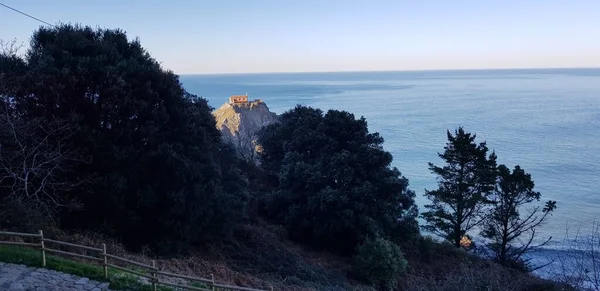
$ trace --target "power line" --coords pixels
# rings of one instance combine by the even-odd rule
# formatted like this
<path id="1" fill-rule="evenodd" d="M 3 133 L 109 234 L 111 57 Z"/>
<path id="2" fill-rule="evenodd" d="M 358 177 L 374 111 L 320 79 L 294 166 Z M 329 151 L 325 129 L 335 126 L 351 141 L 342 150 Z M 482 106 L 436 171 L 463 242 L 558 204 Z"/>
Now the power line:
<path id="1" fill-rule="evenodd" d="M 16 9 L 2 3 L 0 3 L 0 6 L 2 6 L 9 9 L 21 14 L 38 21 L 53 27 L 55 27 L 56 26 L 45 21 L 28 14 Z"/>

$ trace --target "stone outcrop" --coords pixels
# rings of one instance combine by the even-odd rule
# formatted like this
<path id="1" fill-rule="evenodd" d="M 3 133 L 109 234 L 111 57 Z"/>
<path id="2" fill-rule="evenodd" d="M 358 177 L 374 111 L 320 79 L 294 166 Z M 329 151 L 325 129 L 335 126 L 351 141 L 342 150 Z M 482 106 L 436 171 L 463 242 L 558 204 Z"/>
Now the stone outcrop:
<path id="1" fill-rule="evenodd" d="M 259 149 L 257 142 L 257 132 L 265 126 L 277 121 L 277 115 L 271 112 L 265 103 L 261 101 L 252 101 L 244 103 L 228 103 L 224 104 L 213 112 L 216 122 L 216 126 L 221 132 L 224 140 L 232 144 L 235 148 L 240 156 L 249 161 L 257 162 L 257 152 Z"/>

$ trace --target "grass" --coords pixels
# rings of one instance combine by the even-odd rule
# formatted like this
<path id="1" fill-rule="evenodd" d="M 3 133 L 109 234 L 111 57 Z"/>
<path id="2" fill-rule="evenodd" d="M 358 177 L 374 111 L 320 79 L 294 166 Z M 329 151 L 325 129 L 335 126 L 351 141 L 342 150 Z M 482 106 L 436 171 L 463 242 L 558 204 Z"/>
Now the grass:
<path id="1" fill-rule="evenodd" d="M 56 256 L 50 255 L 46 255 L 46 268 L 98 281 L 110 283 L 110 288 L 114 290 L 151 291 L 152 289 L 151 285 L 141 283 L 135 276 L 109 268 L 109 279 L 104 279 L 103 266 L 89 265 L 73 261 Z M 6 246 L 0 245 L 0 262 L 19 264 L 35 267 L 41 267 L 41 254 L 39 250 L 22 247 L 12 246 Z M 169 291 L 174 289 L 161 286 L 156 289 L 163 291 Z"/>

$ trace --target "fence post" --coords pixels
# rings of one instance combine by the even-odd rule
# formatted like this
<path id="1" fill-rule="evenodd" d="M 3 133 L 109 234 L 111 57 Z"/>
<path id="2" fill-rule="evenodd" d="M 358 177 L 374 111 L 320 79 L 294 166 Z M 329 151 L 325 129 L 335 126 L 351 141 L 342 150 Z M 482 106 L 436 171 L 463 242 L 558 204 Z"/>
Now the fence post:
<path id="1" fill-rule="evenodd" d="M 153 291 L 157 291 L 157 284 L 158 278 L 157 280 L 157 275 L 156 270 L 157 272 L 156 264 L 155 260 L 152 260 L 152 268 L 153 266 L 152 272 L 151 274 L 153 278 L 152 281 L 152 289 Z"/>
<path id="2" fill-rule="evenodd" d="M 108 279 L 108 275 L 107 256 L 107 251 L 106 244 L 104 243 L 102 244 L 103 252 L 102 251 L 103 259 L 103 265 L 104 275 L 105 279 Z"/>
<path id="3" fill-rule="evenodd" d="M 212 288 L 213 291 L 214 291 L 216 290 L 215 285 L 215 283 L 214 274 L 211 274 Z"/>
<path id="4" fill-rule="evenodd" d="M 42 266 L 42 267 L 46 267 L 46 260 L 45 249 L 44 242 L 43 231 L 41 230 L 39 230 L 40 242 L 41 248 Z"/>

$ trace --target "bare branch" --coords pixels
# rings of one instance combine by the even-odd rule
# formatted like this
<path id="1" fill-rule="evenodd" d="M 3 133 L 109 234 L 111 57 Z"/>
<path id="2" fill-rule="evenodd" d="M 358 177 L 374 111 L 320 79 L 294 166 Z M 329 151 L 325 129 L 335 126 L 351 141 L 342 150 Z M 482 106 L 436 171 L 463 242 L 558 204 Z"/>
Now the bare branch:
<path id="1" fill-rule="evenodd" d="M 78 204 L 65 195 L 71 190 L 86 182 L 86 179 L 72 182 L 68 180 L 68 174 L 73 166 L 85 161 L 64 142 L 72 135 L 74 130 L 65 122 L 36 119 L 26 119 L 11 112 L 10 108 L 5 107 L 0 114 L 0 188 L 8 189 L 8 193 L 4 199 L 44 211 L 48 217 L 52 217 L 53 213 L 61 208 L 71 207 Z M 6 205 L 8 201 L 0 201 Z"/>
<path id="2" fill-rule="evenodd" d="M 24 47 L 24 42 L 18 43 L 16 38 L 14 39 L 9 41 L 5 41 L 1 39 L 0 40 L 0 54 L 9 56 L 18 55 L 19 51 Z"/>

